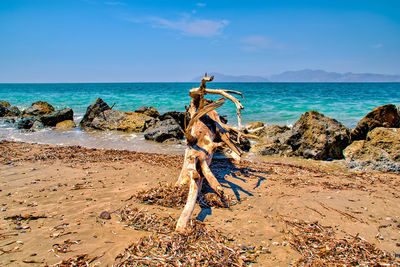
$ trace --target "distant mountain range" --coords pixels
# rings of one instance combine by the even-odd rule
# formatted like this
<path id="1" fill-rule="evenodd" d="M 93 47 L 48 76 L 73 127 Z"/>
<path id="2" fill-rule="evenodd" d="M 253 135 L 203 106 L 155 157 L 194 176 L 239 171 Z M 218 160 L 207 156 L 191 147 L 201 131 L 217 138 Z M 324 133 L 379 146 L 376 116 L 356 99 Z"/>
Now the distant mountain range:
<path id="1" fill-rule="evenodd" d="M 283 72 L 279 74 L 268 76 L 260 76 L 242 75 L 238 76 L 221 74 L 222 73 L 210 73 L 209 76 L 213 75 L 215 76 L 214 81 L 219 82 L 400 82 L 400 75 L 391 75 L 368 73 L 353 73 L 349 72 L 347 73 L 327 72 L 323 70 L 314 70 L 306 69 L 304 70 Z M 192 80 L 193 82 L 197 82 L 201 80 L 200 75 Z"/>

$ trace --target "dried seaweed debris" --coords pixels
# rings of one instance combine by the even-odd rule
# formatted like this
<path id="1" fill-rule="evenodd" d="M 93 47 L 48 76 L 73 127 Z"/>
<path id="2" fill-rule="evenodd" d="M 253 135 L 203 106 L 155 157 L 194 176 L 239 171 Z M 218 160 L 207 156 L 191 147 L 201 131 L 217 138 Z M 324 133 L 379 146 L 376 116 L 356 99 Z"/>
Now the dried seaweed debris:
<path id="1" fill-rule="evenodd" d="M 116 212 L 116 215 L 121 218 L 119 219 L 130 227 L 136 230 L 152 231 L 158 233 L 168 233 L 174 230 L 175 225 L 176 221 L 171 216 L 159 218 L 156 214 L 151 214 L 146 211 L 142 209 L 139 209 L 128 205 Z"/>
<path id="2" fill-rule="evenodd" d="M 178 187 L 171 184 L 165 183 L 159 183 L 159 185 L 146 190 L 139 191 L 134 197 L 140 202 L 146 204 L 153 205 L 157 205 L 165 207 L 174 208 L 183 207 L 186 203 L 187 198 L 189 190 L 189 187 Z M 199 195 L 197 200 L 200 206 L 204 208 L 208 208 L 212 207 L 219 208 L 227 208 L 232 206 L 237 203 L 232 197 L 228 195 L 221 197 L 214 193 L 210 192 L 210 188 L 207 183 L 203 187 L 202 191 Z"/>
<path id="3" fill-rule="evenodd" d="M 166 217 L 160 217 L 155 214 L 151 214 L 144 210 L 134 207 L 126 206 L 117 213 L 121 220 L 131 227 L 137 230 L 144 230 L 154 232 L 150 236 L 144 237 L 139 240 L 128 248 L 116 258 L 116 266 L 165 266 L 169 265 L 180 266 L 241 266 L 255 261 L 260 253 L 267 253 L 269 252 L 261 247 L 260 248 L 241 246 L 239 247 L 230 242 L 227 237 L 219 231 L 209 228 L 204 224 L 196 220 L 192 221 L 185 234 L 180 234 L 174 231 L 176 220 L 170 216 Z"/>
<path id="4" fill-rule="evenodd" d="M 117 256 L 116 260 L 117 262 L 115 266 L 210 266 L 242 266 L 248 263 L 254 262 L 256 257 L 261 253 L 265 253 L 262 248 L 249 252 L 249 249 L 237 247 L 230 247 L 227 238 L 219 232 L 209 228 L 199 221 L 191 221 L 188 231 L 184 234 L 180 234 L 176 232 L 172 232 L 168 234 L 162 234 L 158 233 L 142 238 L 137 242 L 128 247 L 124 252 Z"/>
<path id="5" fill-rule="evenodd" d="M 142 203 L 153 205 L 156 205 L 173 208 L 177 207 L 181 207 L 185 205 L 189 189 L 185 187 L 176 187 L 171 184 L 167 183 L 159 183 L 159 185 L 155 187 L 145 190 L 139 191 L 134 197 Z"/>
<path id="6" fill-rule="evenodd" d="M 296 262 L 296 266 L 302 265 L 313 266 L 339 265 L 350 266 L 360 265 L 363 266 L 389 266 L 395 263 L 395 258 L 390 254 L 375 247 L 375 245 L 368 242 L 357 235 L 356 236 L 346 235 L 343 239 L 336 238 L 335 233 L 331 227 L 323 226 L 317 222 L 295 221 L 284 221 L 292 228 L 287 232 L 285 237 L 293 248 L 301 254 L 302 258 Z"/>

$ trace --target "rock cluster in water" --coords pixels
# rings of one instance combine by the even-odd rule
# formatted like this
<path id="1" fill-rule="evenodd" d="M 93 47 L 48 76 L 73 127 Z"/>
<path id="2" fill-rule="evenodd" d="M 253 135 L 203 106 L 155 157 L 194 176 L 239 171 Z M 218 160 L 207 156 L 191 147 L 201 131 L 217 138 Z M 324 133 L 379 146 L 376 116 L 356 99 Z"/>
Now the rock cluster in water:
<path id="1" fill-rule="evenodd" d="M 186 116 L 185 112 L 180 112 L 174 111 L 168 112 L 162 115 L 153 107 L 142 106 L 134 112 L 130 112 L 114 110 L 106 103 L 98 97 L 93 104 L 88 107 L 86 113 L 81 121 L 80 126 L 85 129 L 110 130 L 118 130 L 127 132 L 144 133 L 145 139 L 160 142 L 178 142 L 183 139 L 183 130 L 185 123 Z"/>
<path id="2" fill-rule="evenodd" d="M 32 130 L 42 129 L 48 127 L 57 127 L 60 125 L 65 128 L 65 125 L 69 125 L 69 127 L 75 127 L 73 120 L 73 109 L 67 108 L 60 110 L 55 110 L 53 106 L 47 102 L 41 101 L 34 102 L 30 107 L 26 109 L 21 112 L 17 107 L 11 105 L 6 101 L 0 101 L 0 117 L 8 117 L 4 122 L 14 125 L 17 129 Z"/>
<path id="3" fill-rule="evenodd" d="M 309 111 L 303 114 L 300 119 L 296 122 L 292 128 L 286 126 L 274 125 L 266 125 L 262 122 L 254 122 L 250 123 L 245 126 L 248 133 L 258 138 L 259 142 L 252 147 L 250 151 L 262 155 L 297 156 L 319 160 L 341 159 L 344 158 L 350 168 L 354 168 L 358 170 L 377 170 L 395 172 L 400 173 L 400 111 L 395 105 L 389 104 L 374 109 L 365 116 L 358 124 L 356 128 L 351 131 L 339 122 L 315 111 Z"/>

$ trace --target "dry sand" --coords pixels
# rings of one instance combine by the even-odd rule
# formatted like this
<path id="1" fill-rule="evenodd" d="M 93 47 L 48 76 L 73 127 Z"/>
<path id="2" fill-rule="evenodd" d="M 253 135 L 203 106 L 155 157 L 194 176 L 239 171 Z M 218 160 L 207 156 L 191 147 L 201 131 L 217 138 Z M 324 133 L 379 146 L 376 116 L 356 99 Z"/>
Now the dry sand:
<path id="1" fill-rule="evenodd" d="M 102 256 L 91 263 L 101 266 L 112 265 L 116 256 L 132 243 L 149 233 L 126 227 L 113 212 L 128 204 L 146 209 L 161 216 L 168 215 L 178 218 L 180 209 L 151 206 L 138 203 L 130 197 L 140 190 L 154 187 L 160 182 L 173 183 L 178 177 L 183 157 L 122 151 L 100 150 L 77 147 L 63 147 L 0 141 L 0 191 L 0 266 L 39 266 L 54 264 L 78 254 L 86 253 L 92 256 Z M 321 225 L 332 226 L 338 235 L 356 234 L 385 251 L 400 255 L 400 175 L 378 172 L 348 172 L 342 161 L 324 162 L 291 158 L 263 157 L 245 161 L 236 166 L 224 159 L 214 160 L 212 169 L 228 194 L 236 197 L 241 202 L 228 209 L 202 209 L 197 206 L 193 216 L 202 219 L 209 226 L 220 230 L 234 238 L 237 244 L 269 247 L 271 253 L 259 255 L 255 266 L 287 266 L 302 256 L 288 245 L 284 238 L 288 227 L 284 220 L 297 220 L 318 221 Z M 62 244 L 67 240 L 74 242 L 66 253 L 55 252 L 56 244 Z M 45 218 L 16 221 L 8 218 L 17 215 L 40 215 Z M 103 211 L 111 212 L 111 220 L 98 218 Z"/>

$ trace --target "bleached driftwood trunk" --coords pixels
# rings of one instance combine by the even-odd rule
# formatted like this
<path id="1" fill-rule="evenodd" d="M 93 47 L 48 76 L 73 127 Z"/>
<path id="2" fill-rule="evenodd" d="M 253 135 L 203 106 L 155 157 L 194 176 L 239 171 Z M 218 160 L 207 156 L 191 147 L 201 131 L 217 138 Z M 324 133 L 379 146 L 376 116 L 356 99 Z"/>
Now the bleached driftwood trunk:
<path id="1" fill-rule="evenodd" d="M 241 137 L 241 114 L 240 112 L 243 107 L 239 100 L 232 96 L 231 93 L 241 95 L 241 93 L 236 91 L 217 89 L 206 89 L 206 83 L 213 81 L 213 76 L 209 77 L 206 75 L 202 78 L 201 87 L 190 89 L 191 102 L 187 112 L 190 114 L 190 120 L 185 130 L 185 135 L 187 143 L 184 162 L 180 175 L 176 184 L 178 186 L 189 184 L 190 187 L 187 202 L 181 215 L 177 223 L 176 230 L 179 232 L 184 232 L 191 215 L 194 209 L 197 197 L 202 187 L 203 180 L 206 179 L 213 190 L 222 198 L 224 194 L 222 187 L 209 168 L 214 153 L 217 148 L 223 148 L 225 153 L 232 158 L 239 161 L 243 151 L 237 146 Z M 237 110 L 239 130 L 232 128 L 221 121 L 219 116 L 215 109 L 223 105 L 227 98 L 236 104 Z M 212 101 L 204 98 L 205 94 L 216 94 L 224 97 L 216 101 Z"/>

